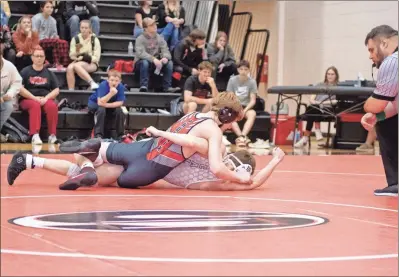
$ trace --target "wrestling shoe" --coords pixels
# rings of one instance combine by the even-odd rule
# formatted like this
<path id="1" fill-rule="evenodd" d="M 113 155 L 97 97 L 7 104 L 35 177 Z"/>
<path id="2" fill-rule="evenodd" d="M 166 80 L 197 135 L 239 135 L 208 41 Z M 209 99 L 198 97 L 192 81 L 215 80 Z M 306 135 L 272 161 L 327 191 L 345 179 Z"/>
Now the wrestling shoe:
<path id="1" fill-rule="evenodd" d="M 374 191 L 374 195 L 379 196 L 398 196 L 398 185 L 392 185 L 382 189 L 377 189 Z"/>
<path id="2" fill-rule="evenodd" d="M 102 140 L 98 138 L 94 138 L 82 142 L 80 141 L 68 141 L 61 144 L 59 150 L 64 153 L 69 153 L 73 154 L 74 153 L 79 154 L 85 157 L 91 161 L 92 162 L 93 162 L 97 159 L 101 145 Z"/>
<path id="3" fill-rule="evenodd" d="M 20 174 L 22 172 L 27 169 L 26 168 L 26 155 L 19 151 L 14 154 L 14 155 L 8 167 L 7 172 L 7 178 L 9 185 L 13 185 L 13 184 L 16 179 Z"/>
<path id="4" fill-rule="evenodd" d="M 89 167 L 86 167 L 82 168 L 79 174 L 69 179 L 65 182 L 63 184 L 59 185 L 59 189 L 62 190 L 75 190 L 79 188 L 80 187 L 89 187 L 94 185 L 97 183 L 98 179 L 94 168 Z"/>

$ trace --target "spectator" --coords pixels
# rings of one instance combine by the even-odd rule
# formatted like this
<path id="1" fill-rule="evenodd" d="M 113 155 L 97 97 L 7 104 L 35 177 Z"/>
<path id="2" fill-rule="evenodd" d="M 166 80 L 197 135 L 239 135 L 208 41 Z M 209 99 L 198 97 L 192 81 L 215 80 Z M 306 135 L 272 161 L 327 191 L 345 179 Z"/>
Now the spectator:
<path id="1" fill-rule="evenodd" d="M 332 112 L 332 106 L 336 104 L 335 95 L 331 96 L 322 94 L 318 94 L 316 95 L 312 95 L 310 99 L 310 105 L 306 110 L 304 116 L 307 122 L 306 129 L 303 136 L 294 146 L 296 148 L 300 148 L 305 146 L 308 144 L 312 129 L 315 124 L 315 130 L 316 140 L 323 140 L 323 136 L 320 127 L 320 122 L 324 119 L 323 115 L 324 111 Z M 325 75 L 324 82 L 316 85 L 319 86 L 336 86 L 339 81 L 339 74 L 337 69 L 333 66 L 326 69 Z"/>
<path id="2" fill-rule="evenodd" d="M 40 7 L 42 12 L 35 15 L 32 19 L 32 30 L 38 33 L 41 47 L 45 50 L 52 50 L 52 55 L 53 67 L 60 69 L 64 69 L 69 63 L 68 51 L 69 45 L 67 41 L 59 39 L 57 28 L 57 22 L 51 15 L 53 12 L 53 6 L 52 1 L 41 1 Z"/>
<path id="3" fill-rule="evenodd" d="M 140 8 L 136 10 L 135 19 L 135 24 L 133 36 L 136 38 L 144 32 L 143 25 L 142 23 L 145 18 L 150 18 L 154 20 L 156 19 L 156 15 L 154 11 L 151 9 L 152 1 L 138 1 L 140 6 Z"/>
<path id="4" fill-rule="evenodd" d="M 149 73 L 154 70 L 156 74 L 163 72 L 163 91 L 168 92 L 173 92 L 177 89 L 171 88 L 172 82 L 173 64 L 171 60 L 171 55 L 166 42 L 161 35 L 157 34 L 157 29 L 156 22 L 150 18 L 145 18 L 143 21 L 144 33 L 140 36 L 138 38 L 136 42 L 136 60 L 135 69 L 140 72 L 140 92 L 148 92 Z"/>
<path id="5" fill-rule="evenodd" d="M 56 129 L 58 121 L 58 107 L 55 101 L 54 101 L 59 93 L 59 88 L 57 79 L 54 73 L 45 67 L 44 68 L 45 54 L 43 49 L 39 45 L 34 51 L 32 55 L 33 65 L 23 69 L 21 73 L 23 85 L 20 91 L 20 96 L 22 96 L 20 103 L 20 108 L 29 112 L 29 132 L 32 137 L 32 144 L 42 144 L 42 141 L 39 135 L 41 124 L 41 113 L 42 107 L 46 115 L 49 135 L 48 142 L 52 144 L 57 141 L 56 134 Z"/>
<path id="6" fill-rule="evenodd" d="M 13 111 L 13 103 L 20 90 L 22 86 L 22 81 L 21 77 L 16 68 L 11 62 L 4 59 L 3 56 L 3 44 L 1 41 L 0 48 L 0 59 L 1 77 L 0 90 L 1 94 L 0 101 L 1 102 L 0 109 L 1 118 L 0 119 L 0 132 L 4 124 L 8 119 L 11 115 Z M 0 142 L 4 142 L 7 140 L 5 136 L 1 135 L 0 138 Z"/>
<path id="7" fill-rule="evenodd" d="M 100 42 L 96 36 L 92 32 L 91 28 L 91 24 L 89 20 L 82 20 L 80 23 L 80 29 L 81 33 L 76 36 L 77 37 L 72 38 L 70 46 L 70 58 L 72 62 L 67 68 L 67 78 L 68 90 L 75 90 L 75 73 L 77 74 L 84 80 L 90 84 L 91 90 L 98 89 L 98 84 L 94 82 L 92 78 L 89 73 L 95 72 L 98 69 L 101 56 L 101 47 Z"/>
<path id="8" fill-rule="evenodd" d="M 227 43 L 228 38 L 226 32 L 218 31 L 214 44 L 209 44 L 207 48 L 209 60 L 213 65 L 215 69 L 213 75 L 220 91 L 224 91 L 229 80 L 231 76 L 237 74 L 237 70 L 235 56 L 232 48 Z"/>
<path id="9" fill-rule="evenodd" d="M 30 16 L 22 16 L 18 22 L 17 30 L 12 34 L 13 41 L 15 45 L 17 54 L 16 55 L 16 62 L 15 64 L 19 72 L 20 71 L 27 66 L 32 65 L 32 61 L 31 57 L 33 50 L 39 46 L 39 37 L 38 33 L 32 30 L 32 22 Z"/>
<path id="10" fill-rule="evenodd" d="M 200 64 L 198 68 L 200 74 L 191 76 L 186 81 L 184 89 L 184 102 L 181 102 L 180 107 L 180 112 L 185 114 L 190 113 L 195 111 L 206 112 L 210 110 L 212 102 L 212 98 L 216 97 L 218 93 L 214 79 L 211 77 L 212 73 L 213 67 L 211 63 L 205 61 Z"/>
<path id="11" fill-rule="evenodd" d="M 206 35 L 203 31 L 198 29 L 194 29 L 189 36 L 179 43 L 175 49 L 173 54 L 174 70 L 182 75 L 181 78 L 181 83 L 184 84 L 187 78 L 192 75 L 198 75 L 198 66 L 202 61 L 208 60 L 207 53 L 205 46 L 205 39 Z"/>
<path id="12" fill-rule="evenodd" d="M 116 128 L 117 138 L 123 137 L 124 133 L 124 125 L 125 119 L 124 114 L 121 108 L 123 106 L 125 99 L 124 86 L 121 82 L 121 73 L 116 70 L 112 69 L 108 73 L 108 80 L 104 80 L 94 92 L 89 99 L 88 105 L 89 111 L 95 114 L 95 122 L 94 133 L 95 137 L 100 138 L 104 138 L 104 129 L 106 117 L 115 116 L 116 124 Z"/>
<path id="13" fill-rule="evenodd" d="M 180 5 L 180 1 L 174 0 L 167 0 L 158 6 L 157 12 L 158 18 L 158 33 L 163 35 L 169 46 L 172 52 L 179 42 L 179 38 L 181 29 L 184 25 L 185 21 L 185 9 Z"/>
<path id="14" fill-rule="evenodd" d="M 15 64 L 16 53 L 14 47 L 13 49 L 12 41 L 11 32 L 10 34 L 9 27 L 7 26 L 0 26 L 0 39 L 3 45 L 3 57 L 7 60 L 9 61 L 13 64 Z"/>
<path id="15" fill-rule="evenodd" d="M 256 99 L 258 91 L 256 81 L 249 76 L 250 69 L 250 65 L 248 61 L 244 60 L 241 60 L 238 66 L 239 75 L 231 78 L 228 83 L 227 88 L 227 92 L 234 92 L 239 99 L 243 108 L 243 116 L 247 119 L 243 127 L 243 130 L 241 130 L 237 122 L 232 123 L 232 129 L 237 136 L 236 143 L 236 147 L 245 147 L 251 141 L 248 139 L 248 135 L 252 128 L 254 124 L 256 117 L 256 113 L 253 109 L 256 103 Z"/>
<path id="16" fill-rule="evenodd" d="M 11 13 L 8 1 L 4 1 L 2 0 L 0 4 L 0 8 L 1 26 L 8 26 L 8 22 L 10 17 L 11 17 Z"/>
<path id="17" fill-rule="evenodd" d="M 97 1 L 66 1 L 66 7 L 65 18 L 67 18 L 67 24 L 69 28 L 70 32 L 71 38 L 74 38 L 79 32 L 79 23 L 83 20 L 89 20 L 91 24 L 93 32 L 98 36 L 100 32 L 100 21 L 98 17 L 99 13 L 97 5 Z"/>

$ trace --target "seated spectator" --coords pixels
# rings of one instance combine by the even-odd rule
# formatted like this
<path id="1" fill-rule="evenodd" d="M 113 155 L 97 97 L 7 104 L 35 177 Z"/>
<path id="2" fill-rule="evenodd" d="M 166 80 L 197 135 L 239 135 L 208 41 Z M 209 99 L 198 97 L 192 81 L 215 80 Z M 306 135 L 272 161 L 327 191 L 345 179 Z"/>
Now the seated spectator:
<path id="1" fill-rule="evenodd" d="M 123 106 L 125 99 L 125 88 L 121 81 L 121 73 L 116 70 L 112 69 L 108 71 L 108 80 L 104 80 L 89 98 L 88 105 L 89 111 L 95 114 L 94 136 L 98 138 L 104 138 L 104 129 L 106 117 L 114 116 L 116 121 L 116 128 L 117 138 L 124 136 L 124 129 L 125 117 L 121 107 Z"/>
<path id="2" fill-rule="evenodd" d="M 66 10 L 66 2 L 68 1 L 52 1 L 54 6 L 52 17 L 56 20 L 57 24 L 57 31 L 59 35 L 59 38 L 68 41 L 70 40 L 69 36 L 67 36 L 66 29 L 66 22 L 64 22 L 64 13 Z"/>
<path id="3" fill-rule="evenodd" d="M 156 16 L 155 11 L 151 9 L 152 1 L 138 1 L 140 6 L 140 8 L 136 10 L 135 17 L 135 25 L 134 30 L 133 37 L 136 38 L 144 32 L 143 24 L 142 23 L 145 18 L 150 18 L 154 20 L 156 20 Z"/>
<path id="4" fill-rule="evenodd" d="M 172 52 L 179 42 L 180 33 L 182 28 L 185 22 L 185 9 L 180 5 L 180 1 L 174 0 L 166 0 L 161 4 L 159 5 L 157 10 L 158 22 L 158 33 L 163 35 L 165 40 L 168 44 Z"/>
<path id="5" fill-rule="evenodd" d="M 7 60 L 11 62 L 13 64 L 15 64 L 16 53 L 14 47 L 13 49 L 12 40 L 11 34 L 9 30 L 9 27 L 4 25 L 5 26 L 0 26 L 0 39 L 3 45 L 3 57 Z"/>
<path id="6" fill-rule="evenodd" d="M 57 28 L 57 22 L 51 15 L 53 12 L 53 6 L 52 1 L 42 1 L 40 5 L 41 13 L 36 14 L 32 19 L 32 30 L 39 33 L 40 46 L 45 50 L 52 50 L 52 55 L 53 67 L 60 69 L 64 69 L 69 63 L 69 57 L 68 55 L 69 45 L 67 41 L 59 39 Z"/>
<path id="7" fill-rule="evenodd" d="M 45 53 L 39 45 L 34 51 L 32 55 L 33 65 L 23 69 L 21 73 L 23 85 L 20 91 L 20 96 L 23 96 L 20 100 L 20 108 L 29 113 L 29 132 L 32 137 L 32 144 L 42 144 L 42 141 L 39 135 L 41 124 L 41 117 L 42 107 L 46 115 L 49 135 L 48 139 L 48 143 L 54 144 L 57 140 L 56 133 L 56 129 L 58 121 L 58 107 L 55 101 L 54 101 L 59 93 L 59 88 L 58 81 L 54 73 L 45 67 L 44 68 Z"/>
<path id="8" fill-rule="evenodd" d="M 136 57 L 135 70 L 140 71 L 140 92 L 147 92 L 148 90 L 149 74 L 155 70 L 155 74 L 159 74 L 163 71 L 163 92 L 173 92 L 177 90 L 171 87 L 172 83 L 173 64 L 171 60 L 171 55 L 167 46 L 166 42 L 161 35 L 157 34 L 157 29 L 156 22 L 150 18 L 145 18 L 143 21 L 144 32 L 136 41 Z"/>
<path id="9" fill-rule="evenodd" d="M 227 43 L 228 38 L 225 32 L 219 31 L 213 44 L 208 44 L 207 48 L 209 61 L 213 64 L 214 68 L 215 68 L 213 76 L 217 83 L 219 91 L 224 91 L 231 76 L 237 74 L 237 70 L 235 56 L 232 48 Z"/>
<path id="10" fill-rule="evenodd" d="M 98 36 L 100 32 L 100 21 L 98 17 L 99 13 L 97 5 L 97 1 L 66 1 L 66 6 L 65 17 L 67 20 L 67 26 L 69 27 L 71 39 L 72 38 L 79 34 L 79 25 L 82 20 L 89 20 L 91 24 L 93 32 Z"/>
<path id="11" fill-rule="evenodd" d="M 0 60 L 1 76 L 0 91 L 1 95 L 0 100 L 1 101 L 0 110 L 1 117 L 0 118 L 0 131 L 2 131 L 3 125 L 8 119 L 11 115 L 14 109 L 13 104 L 22 86 L 22 79 L 15 66 L 11 62 L 4 59 L 2 54 L 3 52 L 3 44 L 1 41 L 0 48 Z M 0 142 L 5 142 L 7 141 L 6 137 L 1 134 L 0 138 Z"/>
<path id="12" fill-rule="evenodd" d="M 323 140 L 323 136 L 320 127 L 320 122 L 324 120 L 323 114 L 328 116 L 324 111 L 332 112 L 332 106 L 336 104 L 335 95 L 331 96 L 322 94 L 318 94 L 316 95 L 312 95 L 310 99 L 310 104 L 303 115 L 307 122 L 306 127 L 303 136 L 294 146 L 296 148 L 300 148 L 305 146 L 308 144 L 312 129 L 315 124 L 315 133 L 317 141 Z M 336 86 L 339 81 L 339 74 L 337 69 L 333 65 L 326 70 L 325 75 L 324 82 L 316 85 L 319 86 Z"/>
<path id="13" fill-rule="evenodd" d="M 10 17 L 11 17 L 11 13 L 8 1 L 4 1 L 2 0 L 0 4 L 0 11 L 1 23 L 0 21 L 1 26 L 8 26 L 8 22 Z"/>
<path id="14" fill-rule="evenodd" d="M 16 60 L 15 64 L 18 70 L 20 71 L 24 68 L 28 66 L 32 65 L 32 61 L 31 57 L 33 50 L 39 46 L 39 37 L 38 33 L 32 30 L 32 22 L 30 16 L 23 16 L 18 20 L 18 25 L 16 30 L 12 36 L 16 49 Z"/>
<path id="15" fill-rule="evenodd" d="M 205 47 L 205 39 L 206 35 L 203 31 L 198 29 L 194 29 L 189 36 L 179 43 L 175 49 L 173 54 L 174 70 L 181 74 L 181 82 L 184 86 L 185 81 L 189 76 L 194 75 L 198 75 L 198 66 L 202 61 L 208 60 L 207 51 Z"/>
<path id="16" fill-rule="evenodd" d="M 81 78 L 90 84 L 91 91 L 98 88 L 98 84 L 94 82 L 92 78 L 89 73 L 95 72 L 98 69 L 101 56 L 101 47 L 99 39 L 92 33 L 90 21 L 86 20 L 82 20 L 80 24 L 80 29 L 81 33 L 76 36 L 77 37 L 72 38 L 70 46 L 70 58 L 72 62 L 67 68 L 67 82 L 69 90 L 75 90 L 75 72 Z"/>
<path id="17" fill-rule="evenodd" d="M 243 127 L 243 130 L 241 130 L 237 122 L 232 123 L 232 129 L 237 136 L 236 143 L 236 147 L 245 147 L 250 141 L 247 136 L 251 130 L 254 124 L 256 117 L 256 113 L 253 109 L 256 103 L 256 99 L 258 91 L 256 81 L 249 76 L 250 70 L 250 65 L 248 61 L 243 60 L 238 64 L 238 69 L 239 75 L 232 77 L 229 81 L 227 87 L 227 92 L 234 92 L 239 99 L 243 108 L 243 116 L 245 117 L 246 121 Z"/>
<path id="18" fill-rule="evenodd" d="M 218 91 L 215 83 L 213 78 L 211 77 L 212 73 L 213 67 L 211 63 L 205 61 L 198 66 L 198 70 L 199 74 L 191 76 L 186 81 L 184 89 L 184 102 L 181 102 L 179 108 L 181 113 L 187 114 L 196 111 L 203 112 L 207 112 L 211 109 L 212 99 L 218 95 Z"/>

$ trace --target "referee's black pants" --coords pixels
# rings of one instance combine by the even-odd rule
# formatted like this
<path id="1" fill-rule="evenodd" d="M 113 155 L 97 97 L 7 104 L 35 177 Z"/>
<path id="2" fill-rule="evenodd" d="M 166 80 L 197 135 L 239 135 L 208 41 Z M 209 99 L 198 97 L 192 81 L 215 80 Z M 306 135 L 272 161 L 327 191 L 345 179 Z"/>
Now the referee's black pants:
<path id="1" fill-rule="evenodd" d="M 388 186 L 398 185 L 398 115 L 394 116 L 394 117 L 378 122 L 376 126 L 377 137 L 379 141 L 381 155 L 382 159 Z"/>

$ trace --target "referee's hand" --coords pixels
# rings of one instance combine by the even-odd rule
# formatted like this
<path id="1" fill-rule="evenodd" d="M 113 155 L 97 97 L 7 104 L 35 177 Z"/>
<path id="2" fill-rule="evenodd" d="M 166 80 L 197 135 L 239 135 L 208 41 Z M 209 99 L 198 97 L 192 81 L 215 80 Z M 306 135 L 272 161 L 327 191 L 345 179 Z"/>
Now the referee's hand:
<path id="1" fill-rule="evenodd" d="M 362 117 L 361 122 L 361 123 L 363 126 L 367 131 L 371 131 L 374 127 L 377 121 L 376 115 L 372 113 L 367 113 Z"/>

